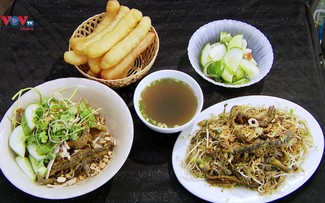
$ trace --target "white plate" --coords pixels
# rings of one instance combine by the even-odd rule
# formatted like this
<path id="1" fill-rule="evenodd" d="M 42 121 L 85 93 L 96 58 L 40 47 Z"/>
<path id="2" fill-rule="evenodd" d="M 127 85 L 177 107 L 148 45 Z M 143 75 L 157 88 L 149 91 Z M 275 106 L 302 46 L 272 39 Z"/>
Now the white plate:
<path id="1" fill-rule="evenodd" d="M 120 169 L 126 161 L 132 146 L 133 140 L 134 130 L 132 117 L 128 108 L 124 101 L 115 91 L 103 84 L 92 80 L 80 78 L 62 78 L 46 82 L 36 87 L 45 97 L 52 96 L 56 91 L 60 90 L 60 94 L 66 97 L 70 97 L 77 87 L 78 89 L 73 98 L 74 102 L 80 99 L 86 99 L 93 108 L 101 108 L 98 112 L 105 118 L 106 124 L 113 138 L 115 138 L 117 143 L 113 151 L 114 156 L 106 167 L 97 175 L 73 185 L 67 187 L 51 188 L 34 183 L 21 171 L 14 159 L 16 155 L 9 147 L 8 142 L 11 131 L 11 123 L 10 119 L 16 106 L 24 108 L 31 103 L 39 100 L 39 95 L 34 91 L 29 91 L 22 95 L 8 110 L 4 116 L 0 124 L 0 164 L 2 172 L 11 183 L 21 190 L 33 196 L 49 199 L 65 199 L 79 196 L 90 192 L 98 188 L 103 185 L 112 178 Z"/>
<path id="2" fill-rule="evenodd" d="M 251 203 L 256 202 L 267 202 L 275 200 L 285 196 L 296 190 L 306 182 L 313 174 L 316 170 L 321 160 L 324 148 L 324 140 L 322 131 L 320 126 L 314 117 L 310 113 L 300 106 L 288 100 L 267 96 L 247 96 L 228 100 L 218 103 L 208 108 L 201 113 L 196 120 L 192 128 L 188 128 L 181 132 L 175 143 L 172 156 L 172 162 L 175 173 L 180 183 L 189 191 L 193 194 L 202 199 L 213 202 L 231 202 L 233 203 L 238 202 L 242 203 L 247 202 Z M 227 110 L 230 110 L 232 106 L 237 105 L 266 106 L 275 105 L 276 108 L 283 109 L 293 109 L 295 114 L 299 116 L 299 118 L 306 120 L 313 136 L 314 146 L 307 155 L 302 167 L 305 171 L 287 177 L 286 181 L 274 194 L 268 195 L 259 195 L 259 193 L 242 187 L 237 187 L 230 189 L 225 189 L 218 187 L 209 185 L 206 181 L 197 179 L 184 170 L 182 163 L 184 159 L 189 142 L 189 137 L 190 133 L 198 129 L 197 123 L 202 120 L 209 118 L 211 114 L 217 115 L 223 111 L 226 103 L 228 103 Z"/>

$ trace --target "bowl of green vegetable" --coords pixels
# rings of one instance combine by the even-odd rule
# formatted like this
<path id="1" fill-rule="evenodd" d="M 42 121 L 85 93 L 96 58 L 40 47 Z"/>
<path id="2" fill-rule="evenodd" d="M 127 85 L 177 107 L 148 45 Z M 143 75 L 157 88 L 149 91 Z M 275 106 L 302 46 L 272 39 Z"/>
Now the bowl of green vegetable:
<path id="1" fill-rule="evenodd" d="M 188 44 L 188 56 L 191 64 L 197 73 L 205 79 L 213 84 L 229 88 L 238 88 L 248 86 L 256 83 L 263 79 L 269 72 L 272 66 L 274 57 L 272 47 L 266 36 L 258 29 L 244 22 L 226 19 L 224 20 L 217 20 L 204 25 L 194 32 Z"/>
<path id="2" fill-rule="evenodd" d="M 7 179 L 20 190 L 34 196 L 47 199 L 66 199 L 83 195 L 97 189 L 111 179 L 120 169 L 126 160 L 131 149 L 133 138 L 133 121 L 128 107 L 117 93 L 105 85 L 92 80 L 81 78 L 63 78 L 46 82 L 35 87 L 22 89 L 12 97 L 15 101 L 5 114 L 0 123 L 0 152 L 1 156 L 0 163 L 1 170 Z"/>

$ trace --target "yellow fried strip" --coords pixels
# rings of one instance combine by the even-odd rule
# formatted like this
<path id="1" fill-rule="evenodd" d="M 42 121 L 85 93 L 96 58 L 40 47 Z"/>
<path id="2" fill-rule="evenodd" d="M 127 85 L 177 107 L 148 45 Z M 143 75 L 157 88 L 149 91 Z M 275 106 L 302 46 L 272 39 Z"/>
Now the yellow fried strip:
<path id="1" fill-rule="evenodd" d="M 118 23 L 130 10 L 128 7 L 124 6 L 120 6 L 120 9 L 117 15 L 113 21 L 112 22 L 112 23 L 107 26 L 106 29 L 103 30 L 97 33 L 93 36 L 87 39 L 88 40 L 84 43 L 83 48 L 84 49 L 90 45 L 91 44 L 97 41 L 102 38 L 114 28 Z"/>
<path id="2" fill-rule="evenodd" d="M 89 45 L 84 51 L 89 58 L 95 58 L 100 56 L 107 52 L 109 50 L 117 43 L 130 33 L 138 23 L 142 17 L 142 13 L 139 10 L 135 9 L 131 9 L 117 24 L 112 30 L 103 37 L 100 39 Z"/>
<path id="3" fill-rule="evenodd" d="M 94 58 L 89 58 L 88 60 L 88 64 L 90 68 L 90 69 L 93 73 L 98 74 L 101 72 L 100 63 L 100 62 L 102 58 L 101 55 L 100 57 Z"/>
<path id="4" fill-rule="evenodd" d="M 90 68 L 87 72 L 88 75 L 94 77 L 99 78 L 99 74 L 95 74 Z"/>
<path id="5" fill-rule="evenodd" d="M 64 54 L 64 61 L 70 64 L 75 65 L 79 65 L 86 64 L 88 60 L 87 56 L 83 55 L 78 55 L 73 51 L 66 51 Z"/>
<path id="6" fill-rule="evenodd" d="M 148 16 L 144 16 L 134 30 L 127 35 L 123 40 L 118 43 L 110 50 L 105 54 L 101 61 L 100 65 L 102 69 L 107 69 L 114 66 L 115 65 L 123 58 L 133 49 L 137 46 L 140 41 L 146 36 L 150 29 L 151 25 L 151 20 Z"/>
<path id="7" fill-rule="evenodd" d="M 89 35 L 85 37 L 77 38 L 71 38 L 70 41 L 70 45 L 75 52 L 81 55 L 84 54 L 84 49 L 92 43 L 100 39 L 112 30 L 117 24 L 130 10 L 127 6 L 122 6 L 122 4 L 119 8 L 117 15 L 114 18 L 105 28 L 97 32 L 94 32 Z M 94 29 L 95 31 L 102 22 Z"/>
<path id="8" fill-rule="evenodd" d="M 155 35 L 153 32 L 148 32 L 144 39 L 124 58 L 116 65 L 113 67 L 108 69 L 102 70 L 101 75 L 102 78 L 110 80 L 118 79 L 126 77 L 133 64 L 135 60 L 141 53 L 145 51 L 150 44 L 154 41 Z"/>
<path id="9" fill-rule="evenodd" d="M 107 2 L 106 9 L 106 14 L 104 18 L 97 26 L 93 31 L 92 34 L 99 32 L 107 27 L 114 19 L 117 15 L 119 11 L 120 5 L 118 1 L 114 0 L 110 0 Z"/>

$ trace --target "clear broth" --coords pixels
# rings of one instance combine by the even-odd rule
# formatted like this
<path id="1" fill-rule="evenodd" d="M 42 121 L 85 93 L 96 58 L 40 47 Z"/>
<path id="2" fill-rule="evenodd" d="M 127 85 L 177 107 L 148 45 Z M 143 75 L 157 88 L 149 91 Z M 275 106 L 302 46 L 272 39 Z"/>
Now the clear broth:
<path id="1" fill-rule="evenodd" d="M 195 113 L 198 105 L 197 98 L 194 92 L 188 85 L 181 81 L 175 79 L 169 78 L 165 78 L 153 82 L 145 88 L 141 94 L 139 105 L 142 115 L 152 124 L 162 127 L 166 127 L 170 128 L 182 125 L 186 123 L 191 120 Z"/>

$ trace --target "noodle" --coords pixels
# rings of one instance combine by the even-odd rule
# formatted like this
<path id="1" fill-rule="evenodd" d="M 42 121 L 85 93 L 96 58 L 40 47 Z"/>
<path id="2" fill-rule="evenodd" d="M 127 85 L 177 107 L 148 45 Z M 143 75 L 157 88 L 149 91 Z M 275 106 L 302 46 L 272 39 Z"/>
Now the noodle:
<path id="1" fill-rule="evenodd" d="M 229 188 L 239 185 L 249 188 L 263 194 L 274 192 L 285 179 L 287 176 L 300 170 L 300 166 L 303 161 L 304 155 L 308 152 L 308 148 L 312 146 L 312 138 L 309 130 L 305 122 L 301 120 L 290 111 L 276 109 L 273 105 L 267 108 L 263 107 L 253 107 L 245 105 L 241 106 L 233 106 L 229 112 L 226 112 L 226 105 L 224 112 L 218 115 L 202 121 L 198 123 L 200 128 L 192 135 L 185 160 L 186 164 L 186 170 L 196 177 L 201 178 L 205 178 L 209 184 Z"/>

